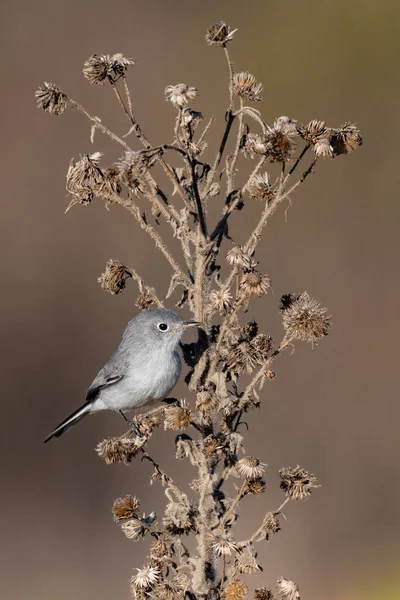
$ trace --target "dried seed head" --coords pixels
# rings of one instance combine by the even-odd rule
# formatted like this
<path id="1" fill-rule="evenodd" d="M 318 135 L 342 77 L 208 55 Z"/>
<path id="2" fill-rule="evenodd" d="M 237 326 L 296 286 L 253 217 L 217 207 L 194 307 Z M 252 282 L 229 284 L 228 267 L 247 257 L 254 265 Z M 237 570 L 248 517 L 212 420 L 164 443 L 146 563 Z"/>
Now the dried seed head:
<path id="1" fill-rule="evenodd" d="M 265 370 L 264 375 L 265 379 L 270 380 L 274 379 L 276 376 L 276 372 L 268 369 L 269 370 Z"/>
<path id="2" fill-rule="evenodd" d="M 135 302 L 135 306 L 139 308 L 141 310 L 145 310 L 157 305 L 157 301 L 156 300 L 152 294 L 148 292 L 144 292 L 138 296 Z"/>
<path id="3" fill-rule="evenodd" d="M 255 77 L 251 74 L 247 72 L 243 72 L 241 73 L 235 73 L 233 77 L 232 86 L 233 93 L 238 96 L 247 100 L 254 102 L 260 101 L 262 99 L 260 95 L 263 89 L 263 85 L 257 81 Z"/>
<path id="4" fill-rule="evenodd" d="M 217 405 L 217 400 L 215 396 L 209 392 L 203 391 L 197 394 L 196 404 L 196 408 L 205 414 L 210 414 L 216 409 Z"/>
<path id="5" fill-rule="evenodd" d="M 94 154 L 81 156 L 80 160 L 76 163 L 72 160 L 68 169 L 67 176 L 66 189 L 73 197 L 67 210 L 77 203 L 85 205 L 90 203 L 98 191 L 99 187 L 103 182 L 104 176 L 102 171 L 99 166 L 103 153 L 99 152 L 92 153 Z"/>
<path id="6" fill-rule="evenodd" d="M 271 591 L 265 587 L 261 588 L 256 588 L 254 592 L 254 600 L 273 600 L 273 595 Z"/>
<path id="7" fill-rule="evenodd" d="M 251 341 L 258 333 L 258 326 L 257 322 L 253 320 L 247 323 L 240 328 L 240 335 L 243 339 Z"/>
<path id="8" fill-rule="evenodd" d="M 240 285 L 240 289 L 245 297 L 255 296 L 259 297 L 267 293 L 271 286 L 271 280 L 268 275 L 255 272 L 250 272 L 244 274 L 241 280 Z"/>
<path id="9" fill-rule="evenodd" d="M 164 542 L 160 537 L 151 545 L 150 550 L 149 556 L 151 560 L 155 562 L 165 564 L 171 561 L 171 555 L 172 555 L 170 546 Z"/>
<path id="10" fill-rule="evenodd" d="M 214 24 L 208 29 L 205 37 L 207 44 L 212 45 L 225 46 L 227 42 L 231 41 L 237 29 L 230 31 L 230 28 L 222 21 Z"/>
<path id="11" fill-rule="evenodd" d="M 140 450 L 140 448 L 133 439 L 125 437 L 126 438 L 108 438 L 99 443 L 96 448 L 96 451 L 99 456 L 105 460 L 106 464 L 113 464 L 123 462 L 126 464 L 130 463 Z"/>
<path id="12" fill-rule="evenodd" d="M 148 527 L 144 521 L 140 519 L 134 518 L 129 520 L 122 523 L 121 528 L 123 532 L 127 538 L 133 541 L 138 541 L 144 538 L 148 531 Z"/>
<path id="13" fill-rule="evenodd" d="M 287 467 L 280 469 L 279 473 L 281 480 L 280 487 L 288 497 L 294 500 L 300 499 L 301 500 L 311 495 L 312 489 L 320 487 L 317 478 L 312 474 L 301 468 L 297 465 L 295 468 Z"/>
<path id="14" fill-rule="evenodd" d="M 52 83 L 44 82 L 42 87 L 39 87 L 35 94 L 37 101 L 37 107 L 42 109 L 46 112 L 59 116 L 63 114 L 67 107 L 68 98 L 59 87 Z"/>
<path id="15" fill-rule="evenodd" d="M 107 54 L 94 54 L 88 58 L 84 64 L 83 69 L 83 73 L 86 79 L 92 84 L 103 84 L 111 74 L 112 70 L 111 61 L 111 56 Z"/>
<path id="16" fill-rule="evenodd" d="M 348 154 L 358 147 L 362 145 L 363 141 L 359 131 L 355 125 L 347 122 L 341 127 L 337 129 L 333 129 L 332 132 L 330 142 L 335 156 L 342 154 Z"/>
<path id="17" fill-rule="evenodd" d="M 307 292 L 303 292 L 297 299 L 292 302 L 288 308 L 282 311 L 282 315 L 283 325 L 286 331 L 287 336 L 291 338 L 313 343 L 327 335 L 331 324 L 331 317 L 327 312 L 327 308 L 322 308 L 318 302 L 310 297 Z"/>
<path id="18" fill-rule="evenodd" d="M 147 438 L 150 437 L 154 430 L 161 425 L 161 420 L 159 416 L 155 415 L 144 415 L 140 421 L 139 427 L 140 435 Z"/>
<path id="19" fill-rule="evenodd" d="M 226 586 L 224 590 L 224 598 L 227 600 L 245 600 L 248 590 L 248 588 L 246 584 L 237 579 L 235 579 Z"/>
<path id="20" fill-rule="evenodd" d="M 295 149 L 295 140 L 298 134 L 296 126 L 296 122 L 283 115 L 275 121 L 272 127 L 268 127 L 265 135 L 262 137 L 267 149 L 266 155 L 269 157 L 271 162 L 285 162 L 290 159 Z"/>
<path id="21" fill-rule="evenodd" d="M 179 430 L 187 428 L 190 424 L 192 419 L 192 413 L 191 409 L 187 406 L 185 401 L 183 401 L 180 406 L 173 406 L 169 407 L 165 410 L 164 427 L 165 430 Z"/>
<path id="22" fill-rule="evenodd" d="M 226 538 L 222 538 L 214 543 L 212 547 L 215 553 L 219 557 L 223 556 L 226 557 L 230 557 L 237 549 L 237 545 L 228 537 Z"/>
<path id="23" fill-rule="evenodd" d="M 131 587 L 132 591 L 138 589 L 147 590 L 152 588 L 159 582 L 161 573 L 158 567 L 147 566 L 140 569 L 135 569 L 138 571 L 136 575 L 132 576 L 131 581 Z"/>
<path id="24" fill-rule="evenodd" d="M 300 598 L 299 589 L 296 583 L 295 583 L 282 577 L 277 580 L 276 589 L 276 595 L 282 600 L 297 600 Z"/>
<path id="25" fill-rule="evenodd" d="M 113 517 L 116 522 L 123 522 L 136 517 L 140 507 L 139 500 L 131 495 L 128 495 L 123 498 L 117 498 L 114 502 L 112 508 Z"/>
<path id="26" fill-rule="evenodd" d="M 267 514 L 264 520 L 264 524 L 270 533 L 275 534 L 281 530 L 280 523 L 278 518 L 276 514 L 271 512 Z"/>
<path id="27" fill-rule="evenodd" d="M 226 365 L 228 372 L 235 372 L 240 373 L 245 369 L 250 374 L 259 363 L 254 353 L 254 350 L 251 342 L 246 341 L 242 341 L 231 350 L 226 357 Z"/>
<path id="28" fill-rule="evenodd" d="M 242 141 L 241 148 L 243 151 L 245 157 L 253 159 L 257 155 L 267 155 L 269 151 L 269 147 L 268 140 L 266 137 L 259 134 L 247 133 L 249 134 L 245 135 Z"/>
<path id="29" fill-rule="evenodd" d="M 261 570 L 256 560 L 257 554 L 252 543 L 248 543 L 240 549 L 236 556 L 235 563 L 235 568 L 238 573 L 245 574 L 251 574 Z"/>
<path id="30" fill-rule="evenodd" d="M 269 202 L 275 197 L 275 193 L 271 185 L 268 173 L 266 173 L 263 175 L 259 174 L 252 177 L 247 186 L 247 189 L 251 198 L 254 199 Z"/>
<path id="31" fill-rule="evenodd" d="M 266 486 L 266 482 L 261 478 L 255 478 L 257 479 L 252 479 L 247 481 L 246 484 L 245 494 L 259 495 L 265 492 Z"/>
<path id="32" fill-rule="evenodd" d="M 167 531 L 172 535 L 178 536 L 197 531 L 196 522 L 196 517 L 197 513 L 195 508 L 190 503 L 186 496 L 182 496 L 177 502 L 170 502 L 166 507 L 163 520 L 163 524 Z"/>
<path id="33" fill-rule="evenodd" d="M 158 600 L 183 600 L 184 596 L 184 590 L 177 585 L 173 582 L 169 581 L 165 581 L 155 587 L 153 591 L 154 597 Z"/>
<path id="34" fill-rule="evenodd" d="M 210 457 L 220 449 L 222 448 L 224 444 L 221 444 L 221 439 L 216 436 L 210 435 L 205 438 L 204 437 L 203 444 L 204 453 L 208 458 Z"/>
<path id="35" fill-rule="evenodd" d="M 213 290 L 210 295 L 211 303 L 211 307 L 213 311 L 217 311 L 222 314 L 226 313 L 230 308 L 230 302 L 232 298 L 229 289 L 220 289 L 218 290 Z"/>
<path id="36" fill-rule="evenodd" d="M 327 129 L 325 126 L 325 121 L 317 120 L 312 120 L 305 126 L 298 126 L 297 130 L 299 134 L 308 144 L 313 145 L 316 143 L 321 136 L 325 136 L 327 133 Z"/>
<path id="37" fill-rule="evenodd" d="M 112 55 L 110 61 L 112 70 L 114 75 L 118 76 L 122 76 L 126 74 L 128 67 L 132 66 L 136 63 L 133 59 L 125 57 L 122 53 L 117 53 Z"/>
<path id="38" fill-rule="evenodd" d="M 171 102 L 175 108 L 182 108 L 188 105 L 190 101 L 194 100 L 198 94 L 197 88 L 189 86 L 183 83 L 172 86 L 172 85 L 165 87 L 165 95 L 167 96 L 166 100 Z"/>
<path id="39" fill-rule="evenodd" d="M 260 459 L 251 456 L 247 456 L 237 461 L 236 468 L 240 476 L 246 479 L 252 480 L 261 478 L 264 474 L 266 465 L 260 461 Z"/>
<path id="40" fill-rule="evenodd" d="M 253 261 L 251 256 L 245 253 L 241 247 L 235 246 L 226 254 L 226 259 L 229 264 L 233 266 L 237 266 L 243 269 L 249 269 L 253 267 Z"/>
<path id="41" fill-rule="evenodd" d="M 136 195 L 145 191 L 146 178 L 150 164 L 150 157 L 141 152 L 127 151 L 124 156 L 119 161 L 116 165 L 121 182 L 128 186 L 133 192 Z"/>
<path id="42" fill-rule="evenodd" d="M 121 262 L 111 259 L 107 261 L 105 270 L 97 280 L 100 284 L 103 290 L 113 295 L 119 294 L 126 286 L 126 279 L 131 276 L 129 271 Z"/>
<path id="43" fill-rule="evenodd" d="M 333 158 L 334 154 L 333 153 L 333 149 L 330 142 L 330 137 L 329 135 L 326 137 L 322 137 L 314 143 L 313 149 L 315 153 L 318 158 Z"/>
<path id="44" fill-rule="evenodd" d="M 108 201 L 115 201 L 115 197 L 120 195 L 122 191 L 122 187 L 119 178 L 119 172 L 117 168 L 113 166 L 103 169 L 103 178 L 99 184 L 96 190 L 96 194 L 103 197 Z"/>

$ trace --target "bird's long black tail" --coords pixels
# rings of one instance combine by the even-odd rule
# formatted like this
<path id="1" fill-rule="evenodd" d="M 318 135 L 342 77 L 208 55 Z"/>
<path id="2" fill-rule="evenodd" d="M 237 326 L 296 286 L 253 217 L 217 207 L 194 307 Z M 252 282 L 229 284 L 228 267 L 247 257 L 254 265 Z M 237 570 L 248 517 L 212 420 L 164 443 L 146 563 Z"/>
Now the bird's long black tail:
<path id="1" fill-rule="evenodd" d="M 67 418 L 50 433 L 45 439 L 44 444 L 54 437 L 59 437 L 86 416 L 90 412 L 89 410 L 90 402 L 87 402 L 78 409 Z"/>

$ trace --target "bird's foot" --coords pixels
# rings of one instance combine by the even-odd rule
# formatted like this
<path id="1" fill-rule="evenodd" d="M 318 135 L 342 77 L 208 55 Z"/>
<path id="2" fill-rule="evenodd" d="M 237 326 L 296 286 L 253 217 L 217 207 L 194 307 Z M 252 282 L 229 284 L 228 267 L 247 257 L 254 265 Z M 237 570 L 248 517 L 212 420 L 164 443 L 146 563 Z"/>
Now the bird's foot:
<path id="1" fill-rule="evenodd" d="M 142 434 L 140 430 L 141 423 L 135 417 L 131 420 L 129 420 L 123 412 L 121 409 L 119 412 L 125 421 L 137 436 L 142 437 Z"/>

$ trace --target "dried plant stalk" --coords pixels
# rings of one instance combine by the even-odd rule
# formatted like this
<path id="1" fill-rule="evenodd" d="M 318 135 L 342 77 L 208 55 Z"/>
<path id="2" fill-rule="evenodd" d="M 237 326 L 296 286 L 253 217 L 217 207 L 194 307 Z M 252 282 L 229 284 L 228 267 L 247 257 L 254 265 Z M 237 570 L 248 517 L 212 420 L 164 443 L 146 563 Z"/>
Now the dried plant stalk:
<path id="1" fill-rule="evenodd" d="M 268 275 L 259 271 L 256 253 L 267 222 L 284 200 L 291 199 L 297 188 L 311 176 L 321 159 L 348 154 L 363 143 L 357 127 L 347 122 L 341 128 L 330 128 L 320 119 L 303 126 L 287 116 L 278 117 L 272 125 L 265 124 L 260 112 L 248 103 L 259 101 L 263 87 L 250 72 L 236 73 L 227 45 L 236 33 L 221 21 L 211 26 L 205 35 L 208 45 L 222 48 L 228 64 L 229 101 L 224 132 L 213 160 L 201 158 L 207 146 L 206 138 L 215 117 L 198 133 L 202 115 L 188 105 L 197 98 L 197 88 L 181 83 L 166 87 L 165 96 L 175 109 L 174 143 L 152 146 L 135 117 L 128 82 L 128 71 L 135 63 L 121 54 L 90 56 L 82 71 L 91 84 L 109 85 L 129 124 L 129 134 L 134 133 L 143 149 L 133 150 L 123 137 L 116 134 L 54 84 L 45 82 L 36 93 L 38 106 L 59 117 L 70 107 L 75 108 L 91 122 L 91 141 L 98 129 L 122 147 L 123 155 L 118 162 L 103 167 L 103 153 L 95 152 L 71 163 L 67 175 L 67 189 L 71 197 L 68 209 L 76 204 L 89 205 L 96 197 L 103 200 L 107 209 L 118 204 L 136 220 L 162 254 L 173 272 L 166 298 L 170 298 L 180 288 L 179 308 L 186 305 L 202 326 L 196 343 L 182 345 L 183 357 L 190 370 L 186 380 L 196 400 L 192 407 L 186 400 L 172 400 L 169 405 L 139 417 L 140 435 L 130 430 L 119 438 L 104 439 L 95 450 L 109 464 L 120 462 L 128 464 L 138 456 L 147 460 L 153 469 L 150 482 L 160 482 L 164 486 L 167 503 L 161 519 L 153 512 L 139 516 L 139 500 L 131 495 L 115 500 L 112 514 L 125 535 L 132 541 L 153 537 L 147 564 L 132 575 L 131 588 L 133 598 L 243 600 L 250 592 L 242 576 L 259 572 L 256 546 L 281 530 L 283 509 L 292 501 L 307 498 L 319 485 L 316 477 L 298 466 L 279 470 L 284 498 L 278 507 L 271 507 L 256 530 L 244 540 L 236 539 L 236 526 L 243 497 L 265 493 L 266 465 L 258 458 L 244 455 L 242 421 L 244 413 L 261 405 L 260 389 L 277 376 L 271 367 L 286 349 L 301 340 L 315 344 L 328 334 L 332 322 L 328 312 L 306 293 L 284 295 L 281 300 L 282 339 L 275 344 L 271 337 L 260 332 L 256 321 L 242 322 L 253 298 L 266 296 L 272 284 Z M 181 490 L 146 449 L 148 441 L 163 419 L 165 428 L 178 432 L 175 442 L 176 459 L 189 461 L 196 471 L 191 484 L 192 498 Z M 102 288 L 115 296 L 124 290 L 129 279 L 134 279 L 140 289 L 136 304 L 141 310 L 164 304 L 155 291 L 133 268 L 111 259 L 99 279 Z M 228 232 L 229 219 L 248 202 L 260 202 L 260 217 L 248 240 L 233 241 Z M 254 591 L 255 600 L 293 600 L 299 597 L 297 584 L 281 577 L 273 588 L 261 587 Z M 168 223 L 181 245 L 182 261 L 174 256 L 157 228 L 160 219 Z M 217 223 L 209 223 L 207 202 L 220 197 L 221 215 Z M 160 165 L 174 187 L 170 195 L 157 182 L 156 165 Z M 246 174 L 244 186 L 236 186 L 238 164 Z M 195 549 L 190 551 L 182 541 L 189 535 L 196 539 Z M 221 261 L 225 255 L 229 272 L 222 278 Z M 226 155 L 227 144 L 234 135 L 233 154 Z M 232 477 L 241 480 L 232 496 Z M 313 155 L 301 170 L 300 166 L 309 154 Z M 182 161 L 177 168 L 173 159 Z"/>

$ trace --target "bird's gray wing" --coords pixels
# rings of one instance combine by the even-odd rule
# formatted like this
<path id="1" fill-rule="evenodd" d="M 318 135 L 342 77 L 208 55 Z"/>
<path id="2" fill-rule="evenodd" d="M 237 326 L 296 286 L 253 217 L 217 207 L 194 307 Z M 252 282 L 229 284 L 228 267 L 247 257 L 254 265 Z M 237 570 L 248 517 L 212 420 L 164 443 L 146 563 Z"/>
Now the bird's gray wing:
<path id="1" fill-rule="evenodd" d="M 126 370 L 126 365 L 118 362 L 108 362 L 101 370 L 96 377 L 87 391 L 86 400 L 87 403 L 93 403 L 98 396 L 101 390 L 120 381 L 125 376 Z"/>

